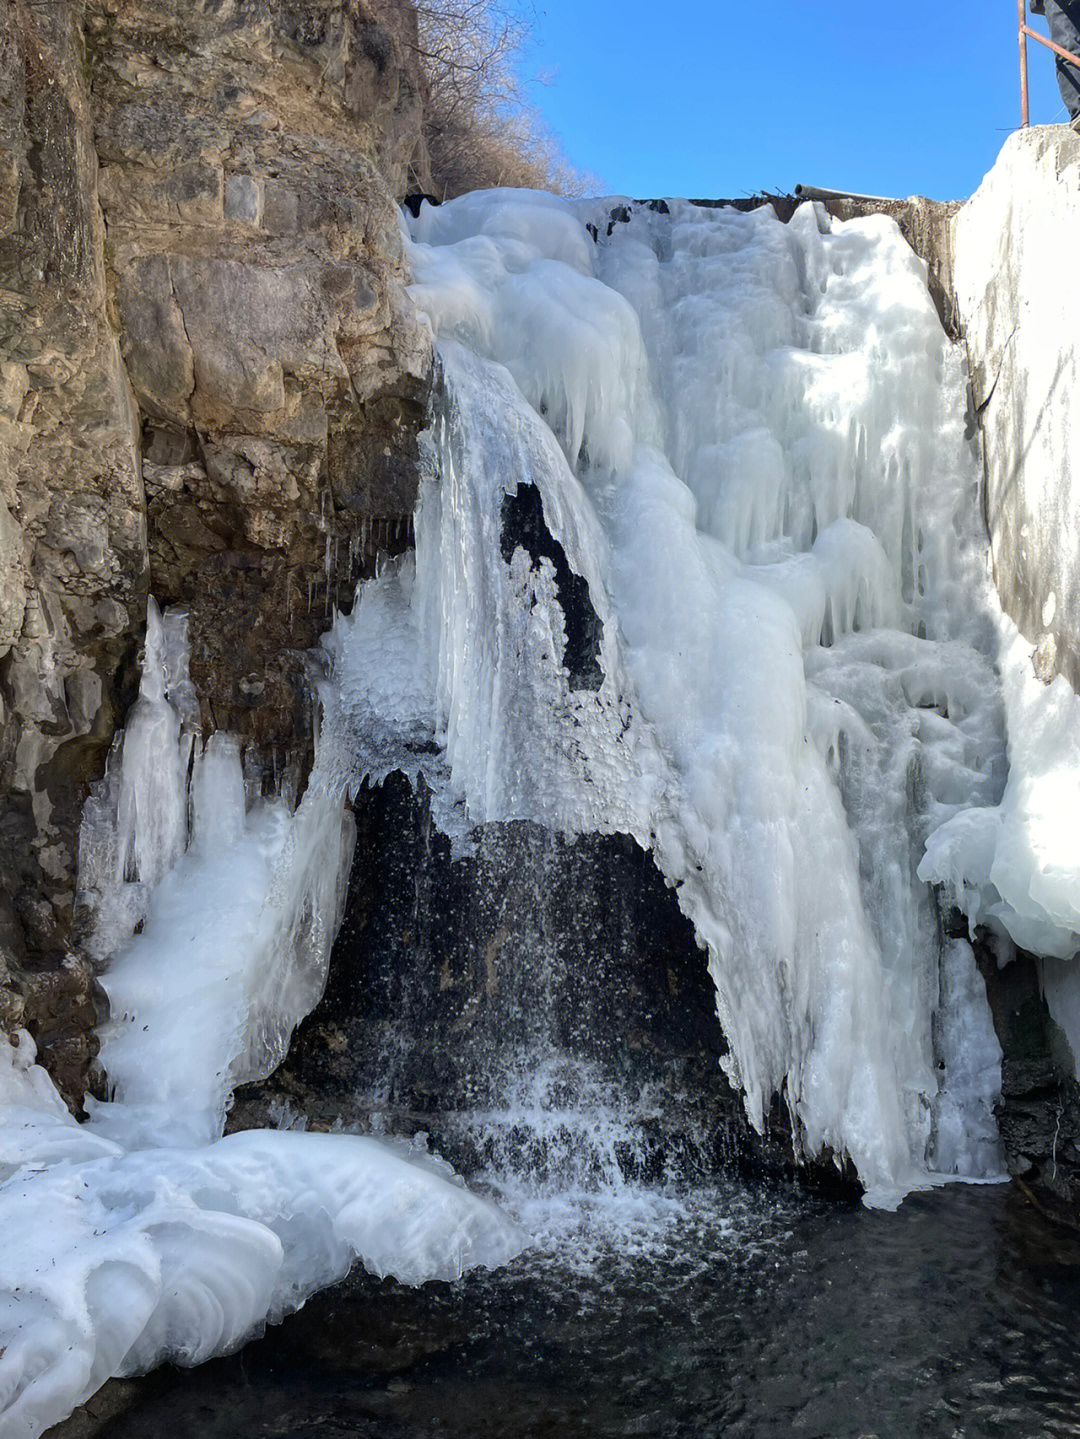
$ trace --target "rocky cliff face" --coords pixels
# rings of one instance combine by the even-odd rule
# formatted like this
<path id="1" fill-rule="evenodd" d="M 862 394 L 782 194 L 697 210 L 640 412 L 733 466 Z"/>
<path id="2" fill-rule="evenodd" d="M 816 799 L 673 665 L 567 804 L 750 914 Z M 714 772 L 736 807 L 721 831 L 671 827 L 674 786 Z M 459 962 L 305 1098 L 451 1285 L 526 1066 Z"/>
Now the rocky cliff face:
<path id="1" fill-rule="evenodd" d="M 426 337 L 407 309 L 395 200 L 423 175 L 413 10 L 398 0 L 0 0 L 0 1023 L 26 1023 L 70 1099 L 81 1096 L 91 1057 L 94 978 L 79 952 L 74 858 L 80 810 L 132 695 L 147 595 L 191 608 L 192 666 L 206 727 L 236 730 L 269 776 L 302 772 L 311 735 L 301 660 L 375 551 L 405 543 L 415 494 L 415 435 L 423 414 L 431 360 Z"/>

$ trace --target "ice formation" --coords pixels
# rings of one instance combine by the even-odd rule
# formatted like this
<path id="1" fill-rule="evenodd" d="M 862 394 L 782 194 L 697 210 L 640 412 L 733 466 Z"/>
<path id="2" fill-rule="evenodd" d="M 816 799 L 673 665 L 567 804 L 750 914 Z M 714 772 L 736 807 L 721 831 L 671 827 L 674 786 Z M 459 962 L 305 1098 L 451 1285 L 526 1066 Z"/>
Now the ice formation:
<path id="1" fill-rule="evenodd" d="M 999 662 L 1008 723 L 1009 778 L 999 805 L 974 807 L 959 813 L 932 836 L 919 875 L 947 886 L 955 903 L 966 913 L 972 926 L 979 921 L 1007 935 L 1016 944 L 1036 954 L 1066 960 L 1080 952 L 1080 752 L 1080 699 L 1061 675 L 1047 685 L 1036 677 L 1033 666 L 1033 648 L 1004 616 L 1000 620 L 1003 636 Z"/>
<path id="2" fill-rule="evenodd" d="M 490 192 L 421 211 L 412 229 L 413 297 L 437 336 L 446 400 L 433 430 L 432 472 L 417 507 L 415 557 L 373 580 L 331 639 L 344 711 L 355 717 L 357 754 L 376 736 L 368 772 L 421 771 L 434 791 L 436 819 L 463 844 L 476 823 L 525 817 L 569 831 L 626 830 L 652 851 L 707 950 L 734 1079 L 756 1124 L 781 1093 L 808 1150 L 850 1155 L 874 1202 L 887 1203 L 940 1175 L 992 1175 L 1000 1168 L 992 1112 L 1000 1055 L 970 949 L 942 946 L 932 892 L 915 874 L 927 837 L 970 804 L 996 805 L 1005 779 L 1002 728 L 974 507 L 978 471 L 964 435 L 962 366 L 933 312 L 922 266 L 885 218 L 838 224 L 808 204 L 785 226 L 770 213 L 611 201 L 576 205 L 532 192 Z M 569 664 L 569 619 L 553 561 L 505 539 L 507 500 L 534 486 L 571 572 L 587 581 L 600 678 L 584 684 Z M 950 1009 L 979 1049 L 961 1061 L 934 1040 L 934 1020 Z"/>
<path id="3" fill-rule="evenodd" d="M 80 843 L 80 878 L 84 902 L 95 911 L 94 946 L 112 959 L 101 981 L 109 999 L 109 1018 L 101 1033 L 101 1061 L 111 1084 L 108 1104 L 87 1100 L 92 1128 L 130 1147 L 167 1140 L 178 1145 L 206 1142 L 221 1134 L 228 1099 L 235 1085 L 266 1076 L 281 1061 L 293 1028 L 321 995 L 332 941 L 340 919 L 353 843 L 353 828 L 334 769 L 331 745 L 321 745 L 309 784 L 294 812 L 283 797 L 248 804 L 239 746 L 229 734 L 215 734 L 192 754 L 196 730 L 184 722 L 188 691 L 186 621 L 180 611 L 162 618 L 150 602 L 140 694 L 105 782 L 86 809 Z"/>
<path id="4" fill-rule="evenodd" d="M 246 796 L 239 747 L 229 736 L 216 735 L 201 749 L 187 667 L 186 620 L 180 611 L 161 616 L 151 601 L 140 693 L 101 790 L 87 807 L 81 841 L 82 900 L 96 913 L 95 944 L 113 959 L 102 981 L 111 1002 L 100 1053 L 112 1091 L 106 1104 L 88 1099 L 89 1120 L 77 1125 L 40 1066 L 29 1036 L 0 1046 L 0 1222 L 8 1238 L 0 1256 L 0 1435 L 29 1439 L 61 1419 L 112 1375 L 137 1373 L 167 1358 L 188 1365 L 229 1350 L 361 1261 L 370 1271 L 415 1283 L 509 1260 L 525 1243 L 524 1233 L 490 1204 L 466 1191 L 444 1166 L 360 1136 L 253 1131 L 221 1138 L 233 1086 L 268 1073 L 281 1059 L 295 1024 L 319 999 L 353 849 L 329 707 L 330 733 L 321 735 L 311 779 L 298 806 Z"/>
<path id="5" fill-rule="evenodd" d="M 1076 824 L 1080 806 L 1080 699 L 1061 674 L 1047 684 L 1035 676 L 1033 647 L 1002 614 L 999 666 L 1007 716 L 1009 776 L 999 805 L 974 805 L 959 812 L 931 836 L 918 872 L 921 877 L 939 884 L 967 918 L 972 931 L 982 924 L 1007 942 L 1040 956 L 1040 975 L 1048 1009 L 1069 1042 L 1074 1070 L 1080 1051 L 1080 870 L 1080 835 Z"/>

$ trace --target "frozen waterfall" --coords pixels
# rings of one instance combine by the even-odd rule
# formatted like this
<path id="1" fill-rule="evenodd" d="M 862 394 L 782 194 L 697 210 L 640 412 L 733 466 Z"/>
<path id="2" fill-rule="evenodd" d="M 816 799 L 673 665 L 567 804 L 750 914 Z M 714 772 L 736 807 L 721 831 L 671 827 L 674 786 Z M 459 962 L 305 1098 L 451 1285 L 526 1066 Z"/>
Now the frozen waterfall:
<path id="1" fill-rule="evenodd" d="M 977 461 L 965 433 L 962 359 L 943 334 L 918 262 L 891 221 L 878 217 L 840 225 L 809 204 L 784 226 L 767 207 L 746 214 L 688 204 L 570 203 L 540 194 L 492 191 L 422 210 L 412 228 L 413 297 L 437 336 L 445 390 L 416 519 L 416 555 L 372 580 L 328 641 L 361 772 L 377 778 L 395 767 L 427 778 L 438 823 L 462 845 L 477 823 L 526 818 L 566 832 L 627 831 L 652 852 L 707 951 L 733 1077 L 755 1126 L 782 1094 L 805 1152 L 851 1157 L 873 1203 L 894 1204 L 913 1186 L 1001 1172 L 993 1109 L 1001 1057 L 970 946 L 943 940 L 932 890 L 915 874 L 929 837 L 964 808 L 997 804 L 1005 779 L 1002 709 L 992 663 L 994 633 L 976 518 Z M 571 577 L 586 583 L 593 646 L 583 674 L 578 617 L 553 560 L 504 543 L 507 506 L 534 492 Z M 965 1033 L 963 1061 L 935 1035 Z"/>
<path id="2" fill-rule="evenodd" d="M 935 883 L 967 912 L 1061 956 L 1071 949 L 1071 893 L 1050 874 L 1034 900 L 1022 862 L 1005 862 L 1015 828 L 1052 810 L 1050 787 L 1008 780 L 996 612 L 987 586 L 961 357 L 942 332 L 919 262 L 886 218 L 839 223 L 811 204 L 782 225 L 768 207 L 745 213 L 678 202 L 572 202 L 532 192 L 492 191 L 421 210 L 407 237 L 415 302 L 436 337 L 438 371 L 412 554 L 381 565 L 328 635 L 314 768 L 299 804 L 263 794 L 232 737 L 201 737 L 182 612 L 149 610 L 140 695 L 84 819 L 79 877 L 111 1010 L 100 1043 L 111 1094 L 77 1125 L 38 1065 L 29 1036 L 0 1047 L 0 1223 L 29 1237 L 0 1257 L 0 1433 L 34 1437 L 114 1375 L 227 1351 L 359 1261 L 412 1283 L 507 1261 L 529 1241 L 520 1227 L 426 1156 L 356 1135 L 251 1131 L 222 1137 L 233 1088 L 272 1071 L 322 992 L 355 842 L 345 796 L 396 771 L 426 783 L 435 822 L 464 855 L 479 824 L 526 819 L 562 835 L 627 834 L 652 855 L 704 949 L 734 1082 L 756 1127 L 779 1095 L 803 1153 L 852 1161 L 873 1204 L 895 1206 L 910 1189 L 1002 1172 L 993 1112 L 1002 1060 L 970 943 L 944 934 Z M 1006 655 L 1005 702 L 1023 712 L 1023 676 Z M 1048 744 L 1071 745 L 1064 696 Z"/>
<path id="3" fill-rule="evenodd" d="M 24 1031 L 15 1046 L 0 1036 L 0 1226 L 20 1239 L 0 1254 L 0 1433 L 7 1439 L 33 1439 L 116 1375 L 139 1373 L 165 1360 L 189 1365 L 229 1351 L 361 1262 L 369 1271 L 414 1284 L 508 1261 L 528 1240 L 517 1225 L 459 1184 L 448 1167 L 416 1151 L 353 1135 L 252 1131 L 221 1137 L 233 1087 L 271 1072 L 284 1055 L 293 1028 L 318 1000 L 340 914 L 353 840 L 332 734 L 321 737 L 311 778 L 298 806 L 246 795 L 239 746 L 225 734 L 199 745 L 183 611 L 160 613 L 150 602 L 140 693 L 102 785 L 87 805 L 81 839 L 80 878 L 96 919 L 93 942 L 111 964 L 103 978 L 111 1013 L 101 1033 L 101 1055 L 112 1093 L 105 1104 L 87 1097 L 88 1122 L 77 1125 L 36 1059 L 33 1042 Z"/>

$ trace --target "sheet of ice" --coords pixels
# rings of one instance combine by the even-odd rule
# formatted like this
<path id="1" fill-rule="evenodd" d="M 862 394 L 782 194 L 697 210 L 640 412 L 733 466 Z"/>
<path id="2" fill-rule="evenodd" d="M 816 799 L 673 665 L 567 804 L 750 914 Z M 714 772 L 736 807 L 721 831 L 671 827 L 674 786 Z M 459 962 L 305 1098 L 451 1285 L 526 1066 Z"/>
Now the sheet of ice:
<path id="1" fill-rule="evenodd" d="M 937 1054 L 944 1073 L 943 1089 L 936 1111 L 935 1162 L 941 1172 L 967 1176 L 990 1175 L 1001 1172 L 1003 1157 L 993 1110 L 1000 1096 L 1002 1052 L 987 1003 L 985 988 L 970 945 L 962 939 L 952 939 L 944 944 L 940 1000 L 934 1019 Z"/>
<path id="2" fill-rule="evenodd" d="M 527 1239 L 516 1225 L 432 1164 L 413 1161 L 377 1140 L 353 1136 L 250 1131 L 195 1149 L 147 1150 L 17 1171 L 0 1190 L 0 1210 L 7 1238 L 0 1254 L 0 1430 L 7 1439 L 33 1439 L 91 1395 L 109 1377 L 141 1372 L 165 1360 L 189 1366 L 236 1348 L 260 1328 L 301 1305 L 314 1290 L 341 1278 L 357 1259 L 371 1272 L 411 1284 L 458 1277 L 466 1268 L 501 1265 L 520 1251 Z"/>
<path id="3" fill-rule="evenodd" d="M 398 761 L 440 788 L 436 817 L 462 841 L 476 822 L 526 817 L 569 830 L 627 830 L 652 849 L 707 948 L 734 1077 L 757 1124 L 775 1093 L 784 1094 L 807 1150 L 850 1154 L 875 1200 L 890 1202 L 940 1169 L 981 1174 L 997 1165 L 981 1112 L 966 1148 L 953 1135 L 955 1113 L 975 1113 L 982 1078 L 938 1071 L 933 1029 L 946 964 L 929 890 L 913 874 L 927 835 L 972 798 L 995 804 L 1003 782 L 1002 741 L 974 510 L 978 471 L 964 436 L 962 368 L 931 307 L 923 268 L 889 220 L 839 224 L 808 205 L 785 227 L 766 208 L 746 215 L 669 202 L 666 215 L 641 206 L 492 192 L 421 213 L 413 229 L 414 296 L 438 337 L 448 399 L 433 431 L 433 468 L 416 513 L 416 569 L 388 571 L 360 599 L 368 635 L 343 622 L 334 643 L 343 702 L 363 731 L 380 704 L 365 655 L 384 621 L 409 676 L 407 721 L 435 749 L 420 767 L 413 752 Z M 574 688 L 554 568 L 521 545 L 502 556 L 504 496 L 533 484 L 571 571 L 585 579 L 600 629 L 598 689 Z M 986 1011 L 985 994 L 945 978 L 951 1009 Z M 379 713 L 380 734 L 393 728 L 394 701 Z M 580 244 L 586 222 L 596 228 L 596 248 Z"/>
<path id="4" fill-rule="evenodd" d="M 77 1123 L 44 1070 L 36 1064 L 36 1046 L 27 1031 L 18 1031 L 14 1042 L 0 1032 L 0 1184 L 30 1159 L 37 1165 L 46 1166 L 66 1161 L 76 1162 L 106 1157 L 120 1152 L 119 1147 Z"/>
<path id="5" fill-rule="evenodd" d="M 1069 1048 L 1073 1078 L 1080 1077 L 1080 966 L 1074 960 L 1067 961 L 1051 958 L 1041 958 L 1039 965 L 1040 981 L 1050 1015 L 1061 1030 Z"/>
<path id="6" fill-rule="evenodd" d="M 1002 639 L 999 663 L 1007 716 L 1009 777 L 1001 803 L 963 810 L 933 835 L 919 871 L 922 877 L 946 885 L 973 927 L 979 921 L 1004 932 L 1019 946 L 1040 955 L 1071 960 L 1080 950 L 1080 756 L 1080 699 L 1061 675 L 1046 685 L 1036 678 L 1032 661 L 1034 649 L 1004 615 L 1000 616 Z"/>

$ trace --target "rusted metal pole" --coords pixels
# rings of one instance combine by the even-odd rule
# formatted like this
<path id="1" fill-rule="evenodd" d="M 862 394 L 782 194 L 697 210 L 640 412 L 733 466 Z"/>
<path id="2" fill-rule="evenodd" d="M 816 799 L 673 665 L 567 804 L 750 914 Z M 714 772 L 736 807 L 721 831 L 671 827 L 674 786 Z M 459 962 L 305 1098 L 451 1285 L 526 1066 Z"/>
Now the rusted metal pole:
<path id="1" fill-rule="evenodd" d="M 1080 57 L 1064 49 L 1037 32 L 1029 28 L 1026 24 L 1022 27 L 1024 36 L 1033 39 L 1046 48 L 1052 51 L 1061 58 L 1080 68 Z"/>
<path id="2" fill-rule="evenodd" d="M 1029 127 L 1029 103 L 1027 49 L 1026 0 L 1017 0 L 1018 26 L 1018 38 L 1020 73 L 1021 111 L 1021 127 Z"/>

